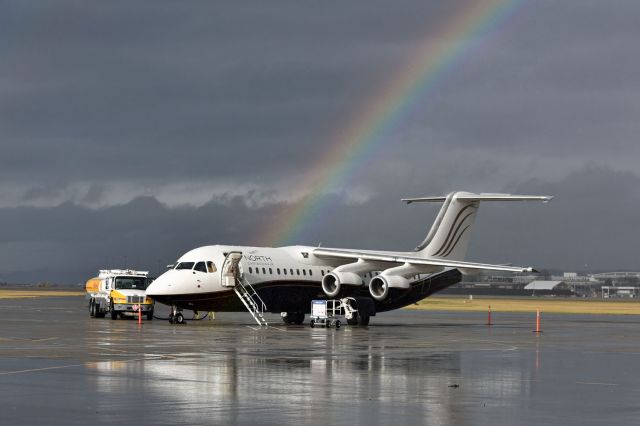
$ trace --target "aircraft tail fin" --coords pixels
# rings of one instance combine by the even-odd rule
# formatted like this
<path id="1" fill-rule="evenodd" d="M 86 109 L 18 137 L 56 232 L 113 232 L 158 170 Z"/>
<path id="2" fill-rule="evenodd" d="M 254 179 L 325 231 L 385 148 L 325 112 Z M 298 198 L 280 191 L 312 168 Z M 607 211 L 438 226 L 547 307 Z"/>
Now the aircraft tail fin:
<path id="1" fill-rule="evenodd" d="M 475 218 L 481 201 L 539 201 L 548 202 L 554 197 L 546 196 L 516 195 L 506 194 L 484 193 L 478 194 L 466 192 L 452 192 L 446 196 L 411 198 L 401 200 L 409 204 L 416 202 L 444 202 L 429 232 L 423 241 L 414 250 L 422 257 L 433 257 L 460 261 L 465 259 Z"/>

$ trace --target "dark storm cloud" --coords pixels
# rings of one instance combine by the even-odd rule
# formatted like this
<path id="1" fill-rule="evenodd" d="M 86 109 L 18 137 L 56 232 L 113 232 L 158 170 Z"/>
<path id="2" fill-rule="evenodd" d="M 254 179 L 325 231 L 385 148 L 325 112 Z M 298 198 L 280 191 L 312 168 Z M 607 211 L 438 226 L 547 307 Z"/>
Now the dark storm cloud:
<path id="1" fill-rule="evenodd" d="M 196 246 L 208 244 L 219 240 L 238 244 L 257 227 L 256 222 L 263 212 L 248 209 L 242 200 L 231 200 L 224 205 L 211 203 L 197 209 L 191 208 L 168 209 L 152 198 L 139 198 L 125 205 L 98 210 L 92 210 L 69 203 L 51 208 L 24 207 L 0 209 L 0 223 L 4 224 L 0 242 L 0 253 L 4 262 L 0 281 L 28 280 L 73 283 L 83 280 L 105 266 L 147 268 L 157 273 L 160 266 L 171 263 L 182 253 Z"/>
<path id="2" fill-rule="evenodd" d="M 23 13 L 24 22 L 7 21 L 4 31 L 11 58 L 3 67 L 9 101 L 2 103 L 4 139 L 16 141 L 2 174 L 20 175 L 35 172 L 83 178 L 92 171 L 96 161 L 113 161 L 115 171 L 123 177 L 227 175 L 239 173 L 229 164 L 239 149 L 256 154 L 245 158 L 247 166 L 268 174 L 274 165 L 287 163 L 274 155 L 269 165 L 251 159 L 273 152 L 287 153 L 287 161 L 303 161 L 310 145 L 320 143 L 327 136 L 327 126 L 336 127 L 345 113 L 410 49 L 410 43 L 424 31 L 422 26 L 437 18 L 431 13 L 419 18 L 409 3 L 400 3 L 394 7 L 398 22 L 384 19 L 380 4 L 363 9 L 354 3 L 329 6 L 313 6 L 292 2 L 275 5 L 257 1 L 250 6 L 227 3 L 208 4 L 150 3 L 109 2 L 97 5 L 83 2 L 63 2 L 42 10 L 15 2 L 12 7 Z M 207 156 L 192 155 L 199 150 L 219 159 L 215 172 L 209 170 Z M 54 161 L 57 167 L 45 166 L 42 156 Z M 407 29 L 392 31 L 402 20 Z M 369 68 L 373 60 L 378 69 Z"/>
<path id="3" fill-rule="evenodd" d="M 155 269 L 191 247 L 211 242 L 250 244 L 279 214 L 297 180 L 331 149 L 330 144 L 416 55 L 426 40 L 431 40 L 456 12 L 469 7 L 475 1 L 319 2 L 65 1 L 45 2 L 19 0 L 0 3 L 0 250 L 0 279 L 80 280 L 106 263 Z M 406 250 L 421 240 L 435 212 L 433 205 L 408 208 L 397 203 L 400 197 L 445 193 L 452 190 L 538 192 L 559 196 L 550 206 L 483 206 L 470 254 L 473 259 L 548 267 L 636 268 L 633 255 L 638 199 L 636 191 L 640 102 L 639 2 L 633 1 L 524 1 L 509 19 L 487 35 L 388 131 L 381 148 L 368 152 L 341 195 L 327 195 L 323 202 L 339 215 L 326 215 L 299 236 L 301 243 Z M 391 227 L 389 217 L 406 217 L 406 227 Z M 194 207 L 175 207 L 193 200 Z"/>
<path id="4" fill-rule="evenodd" d="M 4 228 L 0 241 L 0 255 L 5 262 L 0 281 L 50 281 L 70 284 L 79 282 L 105 266 L 149 269 L 156 273 L 190 249 L 207 244 L 231 244 L 250 245 L 278 220 L 279 205 L 251 209 L 238 197 L 223 204 L 213 201 L 199 208 L 167 208 L 152 198 L 141 198 L 124 205 L 96 211 L 71 204 L 50 208 L 21 207 L 0 209 L 0 221 Z M 536 203 L 483 203 L 474 229 L 469 255 L 472 260 L 570 270 L 634 269 L 638 263 L 636 247 L 640 232 L 634 224 L 640 214 L 640 176 L 627 172 L 620 172 L 589 165 L 559 181 L 534 180 L 508 190 L 517 193 L 553 194 L 557 197 L 547 205 Z M 434 205 L 403 205 L 395 195 L 386 194 L 357 205 L 343 205 L 338 196 L 327 201 L 333 214 L 308 227 L 300 242 L 315 245 L 376 249 L 410 250 L 424 238 L 439 208 Z"/>

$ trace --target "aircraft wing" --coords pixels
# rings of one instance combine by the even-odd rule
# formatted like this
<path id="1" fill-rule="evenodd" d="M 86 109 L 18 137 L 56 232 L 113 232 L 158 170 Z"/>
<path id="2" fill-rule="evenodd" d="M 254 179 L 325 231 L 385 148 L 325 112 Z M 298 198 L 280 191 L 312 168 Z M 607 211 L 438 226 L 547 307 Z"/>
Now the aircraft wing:
<path id="1" fill-rule="evenodd" d="M 313 252 L 314 255 L 320 258 L 351 259 L 356 261 L 360 259 L 366 261 L 397 264 L 403 264 L 408 263 L 414 265 L 419 265 L 449 268 L 459 268 L 465 270 L 484 270 L 510 272 L 538 272 L 530 267 L 521 267 L 505 265 L 488 264 L 451 260 L 432 257 L 428 258 L 409 256 L 403 253 L 397 253 L 366 251 L 362 251 L 343 249 L 321 248 L 316 248 Z"/>

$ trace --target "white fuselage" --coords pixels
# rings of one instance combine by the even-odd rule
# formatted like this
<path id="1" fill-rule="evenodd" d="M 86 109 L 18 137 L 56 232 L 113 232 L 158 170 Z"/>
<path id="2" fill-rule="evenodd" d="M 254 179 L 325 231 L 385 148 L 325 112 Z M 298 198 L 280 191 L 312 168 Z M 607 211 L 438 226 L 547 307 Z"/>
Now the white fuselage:
<path id="1" fill-rule="evenodd" d="M 307 312 L 312 300 L 328 298 L 322 287 L 322 278 L 338 268 L 350 265 L 349 259 L 333 259 L 321 258 L 313 255 L 314 246 L 292 246 L 276 248 L 265 247 L 213 245 L 197 248 L 188 252 L 179 258 L 176 264 L 150 284 L 147 290 L 147 295 L 159 302 L 180 308 L 204 311 L 244 311 L 245 309 L 232 288 L 223 286 L 222 270 L 229 253 L 242 253 L 242 259 L 239 264 L 239 272 L 243 281 L 256 289 L 266 304 L 266 309 L 272 312 Z M 348 286 L 343 286 L 344 291 L 343 295 L 370 298 L 368 286 L 372 278 L 380 275 L 375 263 L 367 269 L 359 271 L 357 281 Z M 408 305 L 417 301 L 436 291 L 436 287 L 431 287 L 407 295 L 407 299 L 381 306 L 377 301 L 375 310 L 382 311 Z M 447 286 L 459 281 L 459 274 L 455 275 L 448 274 L 446 278 Z M 419 274 L 410 277 L 411 282 L 418 283 L 430 274 Z"/>
<path id="2" fill-rule="evenodd" d="M 222 286 L 221 271 L 226 255 L 231 252 L 242 252 L 243 256 L 240 264 L 241 274 L 246 281 L 252 285 L 259 285 L 263 283 L 286 282 L 319 283 L 324 275 L 343 262 L 333 262 L 313 256 L 312 252 L 314 248 L 305 246 L 294 246 L 278 248 L 241 246 L 229 246 L 215 245 L 197 248 L 188 252 L 178 259 L 177 263 L 169 270 L 156 279 L 147 289 L 147 294 L 152 296 L 173 295 L 194 295 L 219 292 L 229 292 L 229 289 Z M 204 272 L 193 268 L 200 262 L 212 261 L 215 267 L 212 272 Z M 183 263 L 193 263 L 193 267 L 186 269 L 176 269 Z"/>

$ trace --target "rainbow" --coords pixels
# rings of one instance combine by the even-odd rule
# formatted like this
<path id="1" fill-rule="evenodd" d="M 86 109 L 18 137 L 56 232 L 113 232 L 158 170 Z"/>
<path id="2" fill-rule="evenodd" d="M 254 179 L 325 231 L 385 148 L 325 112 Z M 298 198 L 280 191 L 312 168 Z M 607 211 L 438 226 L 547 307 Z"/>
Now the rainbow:
<path id="1" fill-rule="evenodd" d="M 338 192 L 345 187 L 352 177 L 369 164 L 374 153 L 391 140 L 386 135 L 402 121 L 447 75 L 481 45 L 483 40 L 511 15 L 524 0 L 470 0 L 421 45 L 411 61 L 401 68 L 388 84 L 367 103 L 365 108 L 350 121 L 349 125 L 333 137 L 329 147 L 296 186 L 300 191 L 308 195 L 294 203 L 287 204 L 258 240 L 259 245 L 281 245 L 293 242 L 306 227 L 321 220 L 327 209 L 326 194 Z"/>

